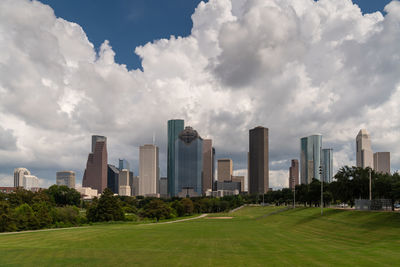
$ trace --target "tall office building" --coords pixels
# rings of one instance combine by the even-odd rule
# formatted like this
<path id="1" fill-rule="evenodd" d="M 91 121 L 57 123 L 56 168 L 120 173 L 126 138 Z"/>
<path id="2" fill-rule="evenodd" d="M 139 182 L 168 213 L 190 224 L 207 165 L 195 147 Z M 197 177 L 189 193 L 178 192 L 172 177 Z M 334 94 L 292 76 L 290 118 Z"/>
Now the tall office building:
<path id="1" fill-rule="evenodd" d="M 16 168 L 14 171 L 14 187 L 24 187 L 24 176 L 27 175 L 31 175 L 30 171 L 28 169 L 24 168 Z"/>
<path id="2" fill-rule="evenodd" d="M 202 182 L 203 160 L 203 141 L 197 132 L 191 127 L 187 127 L 179 134 L 178 138 L 175 142 L 175 164 L 174 187 L 172 191 L 174 193 L 170 196 L 202 196 Z"/>
<path id="3" fill-rule="evenodd" d="M 300 165 L 300 174 L 302 184 L 310 184 L 313 178 L 320 180 L 319 168 L 321 164 L 322 134 L 317 134 L 306 137 L 301 138 L 301 142 Z"/>
<path id="4" fill-rule="evenodd" d="M 175 196 L 177 192 L 175 190 L 176 186 L 175 184 L 176 178 L 174 177 L 175 175 L 175 143 L 178 138 L 180 132 L 181 133 L 184 129 L 184 120 L 176 119 L 172 120 L 168 120 L 168 139 L 167 172 L 168 190 L 168 194 L 171 196 Z"/>
<path id="5" fill-rule="evenodd" d="M 205 193 L 208 189 L 212 190 L 213 178 L 213 155 L 212 140 L 210 139 L 204 139 L 203 142 L 203 169 L 202 190 L 202 194 L 206 194 Z"/>
<path id="6" fill-rule="evenodd" d="M 332 182 L 333 174 L 333 149 L 329 148 L 327 149 L 322 149 L 321 163 L 322 169 L 322 178 L 324 182 L 330 183 Z"/>
<path id="7" fill-rule="evenodd" d="M 259 126 L 249 131 L 249 169 L 248 171 L 249 175 L 249 194 L 263 194 L 267 192 L 269 187 L 269 155 L 268 132 L 268 128 Z"/>
<path id="8" fill-rule="evenodd" d="M 102 136 L 98 136 L 94 135 L 96 136 L 92 136 L 92 152 L 88 156 L 87 163 L 82 182 L 82 187 L 88 187 L 98 190 L 99 193 L 102 193 L 107 186 L 107 141 L 106 137 Z"/>
<path id="9" fill-rule="evenodd" d="M 119 174 L 122 169 L 120 170 L 113 165 L 109 164 L 108 163 L 107 181 L 107 188 L 108 188 L 115 194 L 119 194 Z"/>
<path id="10" fill-rule="evenodd" d="M 167 177 L 160 177 L 159 188 L 160 197 L 163 198 L 167 198 L 168 196 L 168 184 Z"/>
<path id="11" fill-rule="evenodd" d="M 297 159 L 292 159 L 291 161 L 291 165 L 289 169 L 289 188 L 293 190 L 294 190 L 296 185 L 299 185 L 299 163 Z"/>
<path id="12" fill-rule="evenodd" d="M 75 188 L 75 172 L 73 171 L 60 171 L 56 173 L 56 184 L 59 185 L 64 185 L 69 187 L 70 188 Z"/>
<path id="13" fill-rule="evenodd" d="M 129 162 L 125 159 L 119 159 L 119 166 L 118 168 L 121 172 L 121 170 L 126 169 L 130 171 L 130 167 Z"/>
<path id="14" fill-rule="evenodd" d="M 92 135 L 91 152 L 94 153 L 95 151 L 97 141 L 98 142 L 106 142 L 107 138 L 105 136 L 93 135 Z"/>
<path id="15" fill-rule="evenodd" d="M 218 159 L 218 165 L 217 169 L 218 173 L 217 177 L 219 182 L 230 181 L 232 180 L 233 170 L 233 164 L 232 159 Z"/>
<path id="16" fill-rule="evenodd" d="M 125 169 L 122 169 L 119 173 L 119 179 L 118 177 L 119 183 L 119 195 L 122 196 L 131 196 L 131 188 L 129 185 L 129 170 Z"/>
<path id="17" fill-rule="evenodd" d="M 374 169 L 376 172 L 390 174 L 390 152 L 378 152 L 374 153 Z"/>
<path id="18" fill-rule="evenodd" d="M 36 176 L 30 175 L 24 175 L 24 184 L 23 188 L 27 190 L 37 189 L 39 186 L 39 180 Z"/>
<path id="19" fill-rule="evenodd" d="M 368 167 L 373 168 L 374 159 L 372 150 L 370 137 L 366 129 L 361 129 L 358 134 L 356 138 L 356 163 L 357 167 L 366 168 Z"/>
<path id="20" fill-rule="evenodd" d="M 159 185 L 159 150 L 157 146 L 148 144 L 140 147 L 139 154 L 139 195 L 146 196 L 153 196 L 159 193 L 158 191 Z"/>

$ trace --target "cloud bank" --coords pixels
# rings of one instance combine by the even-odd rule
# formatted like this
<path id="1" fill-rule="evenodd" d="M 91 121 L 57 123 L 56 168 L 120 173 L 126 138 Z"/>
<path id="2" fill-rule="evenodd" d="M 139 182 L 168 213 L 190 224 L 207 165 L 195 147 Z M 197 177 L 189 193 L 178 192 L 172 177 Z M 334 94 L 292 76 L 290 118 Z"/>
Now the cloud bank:
<path id="1" fill-rule="evenodd" d="M 139 145 L 152 142 L 153 133 L 160 148 L 161 174 L 166 175 L 166 135 L 167 119 L 182 118 L 199 132 L 202 137 L 212 138 L 218 157 L 233 157 L 235 169 L 240 170 L 247 168 L 248 130 L 259 125 L 269 127 L 270 133 L 271 183 L 273 187 L 288 186 L 286 174 L 290 159 L 299 156 L 299 138 L 317 132 L 323 134 L 324 147 L 334 147 L 336 168 L 355 162 L 355 138 L 360 128 L 367 128 L 371 135 L 374 151 L 392 151 L 392 170 L 400 169 L 400 112 L 398 103 L 400 99 L 400 2 L 394 1 L 385 7 L 386 15 L 376 13 L 363 15 L 360 9 L 349 0 L 212 0 L 200 3 L 192 16 L 193 26 L 190 36 L 156 40 L 134 50 L 141 57 L 143 70 L 130 70 L 114 61 L 115 53 L 107 40 L 96 50 L 78 24 L 56 17 L 51 8 L 36 1 L 22 0 L 2 0 L 0 4 L 0 104 L 0 172 L 7 173 L 21 166 L 45 172 L 48 181 L 55 181 L 55 171 L 63 169 L 76 170 L 79 183 L 90 147 L 90 134 L 100 134 L 108 136 L 109 163 L 116 163 L 118 158 L 127 158 L 133 166 L 137 166 Z"/>

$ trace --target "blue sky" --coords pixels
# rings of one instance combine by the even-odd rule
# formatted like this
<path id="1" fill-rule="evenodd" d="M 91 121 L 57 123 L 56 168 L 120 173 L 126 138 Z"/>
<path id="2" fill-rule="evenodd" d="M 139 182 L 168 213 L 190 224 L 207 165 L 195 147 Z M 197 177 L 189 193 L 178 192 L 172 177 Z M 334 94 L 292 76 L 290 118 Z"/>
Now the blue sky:
<path id="1" fill-rule="evenodd" d="M 89 39 L 95 46 L 97 50 L 106 38 L 110 43 L 116 53 L 115 61 L 121 64 L 126 64 L 129 69 L 140 67 L 140 59 L 134 52 L 135 47 L 139 46 L 160 38 L 168 38 L 172 35 L 179 36 L 189 36 L 192 26 L 191 16 L 200 0 L 170 0 L 166 1 L 160 0 L 74 0 L 39 0 L 42 2 L 49 5 L 54 9 L 56 16 L 81 25 L 88 36 Z M 384 6 L 391 0 L 353 0 L 354 3 L 358 4 L 364 13 L 369 13 L 377 11 L 383 12 Z"/>

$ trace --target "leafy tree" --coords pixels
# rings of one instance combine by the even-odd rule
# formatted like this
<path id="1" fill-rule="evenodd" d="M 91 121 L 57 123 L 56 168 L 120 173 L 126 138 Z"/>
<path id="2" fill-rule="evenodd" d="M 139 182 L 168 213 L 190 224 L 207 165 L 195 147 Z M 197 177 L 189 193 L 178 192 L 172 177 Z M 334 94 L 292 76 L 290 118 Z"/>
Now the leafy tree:
<path id="1" fill-rule="evenodd" d="M 171 207 L 175 210 L 176 214 L 176 216 L 181 217 L 185 215 L 185 209 L 183 205 L 182 201 L 176 200 L 173 203 L 172 201 Z"/>
<path id="2" fill-rule="evenodd" d="M 79 206 L 81 197 L 79 192 L 76 190 L 63 185 L 61 186 L 55 185 L 53 185 L 46 190 L 46 192 L 50 198 L 54 200 L 55 204 L 58 206 L 63 206 L 72 205 Z"/>
<path id="3" fill-rule="evenodd" d="M 194 208 L 192 200 L 188 198 L 185 198 L 181 200 L 182 205 L 183 207 L 184 215 L 191 215 L 193 212 Z"/>
<path id="4" fill-rule="evenodd" d="M 41 201 L 43 202 L 34 203 L 32 206 L 36 219 L 37 218 L 39 226 L 39 228 L 44 228 L 48 227 L 52 224 L 53 220 L 53 219 L 50 212 L 51 212 L 52 208 L 49 204 L 49 202 L 47 202 Z"/>
<path id="5" fill-rule="evenodd" d="M 14 231 L 17 229 L 13 219 L 12 216 L 9 204 L 8 203 L 4 201 L 0 201 L 0 232 Z"/>
<path id="6" fill-rule="evenodd" d="M 113 193 L 110 189 L 106 188 L 103 193 L 100 197 L 97 203 L 95 202 L 88 208 L 87 213 L 87 219 L 90 221 L 117 221 L 124 220 L 125 216 L 120 203 L 119 199 L 113 195 Z"/>
<path id="7" fill-rule="evenodd" d="M 39 223 L 32 209 L 29 205 L 25 203 L 16 208 L 14 213 L 17 230 L 27 230 L 38 229 L 39 227 Z"/>
<path id="8" fill-rule="evenodd" d="M 171 214 L 171 210 L 169 206 L 163 201 L 159 199 L 153 199 L 145 206 L 141 214 L 143 217 L 152 218 L 156 218 L 157 222 L 161 219 L 164 218 L 170 218 Z"/>

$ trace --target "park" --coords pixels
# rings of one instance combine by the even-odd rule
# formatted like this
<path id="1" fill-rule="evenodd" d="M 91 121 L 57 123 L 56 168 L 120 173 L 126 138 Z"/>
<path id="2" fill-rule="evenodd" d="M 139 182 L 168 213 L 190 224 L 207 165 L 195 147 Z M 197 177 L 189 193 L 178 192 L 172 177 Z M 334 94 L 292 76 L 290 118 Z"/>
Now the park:
<path id="1" fill-rule="evenodd" d="M 0 234 L 0 266 L 126 266 L 130 265 L 151 266 L 269 266 L 273 265 L 298 266 L 331 266 L 335 265 L 346 266 L 392 266 L 400 261 L 400 213 L 345 210 L 326 208 L 322 217 L 318 208 L 300 207 L 295 208 L 276 206 L 246 206 L 233 212 L 208 214 L 201 217 L 196 215 L 188 216 L 189 220 L 165 223 L 161 219 L 160 223 L 116 222 L 100 223 L 82 227 Z"/>

